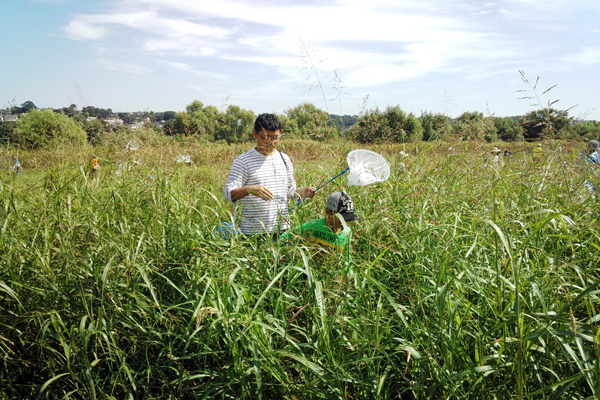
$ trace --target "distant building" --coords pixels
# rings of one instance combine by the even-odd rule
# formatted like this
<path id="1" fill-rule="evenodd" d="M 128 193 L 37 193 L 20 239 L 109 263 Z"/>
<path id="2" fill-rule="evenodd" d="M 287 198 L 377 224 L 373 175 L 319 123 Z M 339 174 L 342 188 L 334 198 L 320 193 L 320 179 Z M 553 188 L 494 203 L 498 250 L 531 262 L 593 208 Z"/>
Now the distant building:
<path id="1" fill-rule="evenodd" d="M 131 123 L 130 128 L 132 131 L 142 127 L 144 126 L 144 124 L 143 122 L 139 122 L 137 123 L 132 124 Z"/>
<path id="2" fill-rule="evenodd" d="M 16 121 L 20 118 L 19 117 L 18 115 L 6 114 L 0 114 L 0 121 Z"/>
<path id="3" fill-rule="evenodd" d="M 111 126 L 122 126 L 124 123 L 122 119 L 114 118 L 104 120 Z"/>

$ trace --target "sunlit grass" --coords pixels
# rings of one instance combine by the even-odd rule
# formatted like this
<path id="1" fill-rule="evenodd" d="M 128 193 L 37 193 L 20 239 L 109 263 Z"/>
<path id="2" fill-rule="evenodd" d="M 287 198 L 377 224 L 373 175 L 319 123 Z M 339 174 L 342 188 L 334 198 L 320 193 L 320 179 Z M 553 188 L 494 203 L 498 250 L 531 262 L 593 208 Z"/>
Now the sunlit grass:
<path id="1" fill-rule="evenodd" d="M 410 153 L 404 173 L 394 173 L 388 182 L 367 187 L 346 187 L 343 176 L 294 211 L 293 220 L 302 222 L 322 216 L 326 193 L 343 189 L 351 195 L 362 219 L 354 224 L 353 260 L 355 276 L 344 277 L 341 264 L 323 264 L 306 245 L 287 247 L 238 239 L 223 242 L 213 232 L 214 225 L 232 218 L 233 207 L 218 200 L 229 166 L 248 145 L 216 146 L 172 141 L 157 147 L 142 147 L 134 155 L 110 146 L 93 149 L 102 162 L 98 178 L 91 181 L 86 165 L 92 150 L 22 153 L 24 173 L 16 177 L 4 170 L 0 186 L 0 398 L 419 398 L 490 398 L 598 398 L 600 391 L 598 289 L 600 254 L 597 203 L 581 190 L 584 179 L 597 179 L 585 169 L 562 168 L 563 161 L 572 162 L 578 150 L 566 144 L 546 149 L 544 163 L 534 164 L 525 144 L 513 147 L 513 160 L 500 170 L 480 167 L 490 145 L 473 143 L 439 144 L 380 145 L 371 147 L 396 164 L 395 154 L 403 148 Z M 352 144 L 287 141 L 284 150 L 293 157 L 298 185 L 318 185 L 341 171 Z M 143 165 L 115 174 L 120 164 L 135 157 Z M 175 163 L 178 154 L 191 155 L 195 167 Z"/>

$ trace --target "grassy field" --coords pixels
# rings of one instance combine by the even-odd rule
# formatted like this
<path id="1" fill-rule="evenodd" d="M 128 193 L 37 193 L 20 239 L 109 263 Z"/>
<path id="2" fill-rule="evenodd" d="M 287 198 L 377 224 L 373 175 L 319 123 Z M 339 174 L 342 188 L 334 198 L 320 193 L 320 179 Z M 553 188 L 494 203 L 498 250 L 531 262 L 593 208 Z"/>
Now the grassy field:
<path id="1" fill-rule="evenodd" d="M 0 150 L 0 399 L 30 398 L 67 399 L 325 398 L 382 399 L 600 399 L 599 229 L 597 200 L 586 196 L 583 181 L 600 182 L 590 169 L 572 166 L 582 148 L 566 143 L 546 142 L 541 163 L 532 162 L 529 143 L 511 145 L 513 159 L 500 170 L 481 166 L 492 145 L 472 142 L 369 146 L 389 158 L 394 172 L 387 182 L 365 187 L 347 187 L 344 176 L 295 210 L 292 219 L 298 223 L 322 216 L 327 192 L 345 190 L 352 196 L 361 219 L 353 225 L 353 277 L 342 276 L 342 265 L 313 258 L 314 249 L 304 244 L 285 247 L 235 238 L 225 242 L 214 235 L 214 225 L 233 218 L 233 206 L 218 199 L 232 160 L 251 145 L 222 146 L 170 140 L 127 154 L 123 142 L 92 149 L 65 149 L 19 153 L 25 171 L 17 177 L 9 173 L 14 150 Z M 345 154 L 359 145 L 345 142 L 324 143 L 289 140 L 282 149 L 293 157 L 298 186 L 318 185 L 345 168 Z M 92 181 L 86 166 L 92 153 L 100 159 L 101 171 Z M 396 153 L 401 150 L 409 151 L 405 172 L 398 171 Z M 190 155 L 196 166 L 188 167 L 174 161 L 178 155 Z"/>

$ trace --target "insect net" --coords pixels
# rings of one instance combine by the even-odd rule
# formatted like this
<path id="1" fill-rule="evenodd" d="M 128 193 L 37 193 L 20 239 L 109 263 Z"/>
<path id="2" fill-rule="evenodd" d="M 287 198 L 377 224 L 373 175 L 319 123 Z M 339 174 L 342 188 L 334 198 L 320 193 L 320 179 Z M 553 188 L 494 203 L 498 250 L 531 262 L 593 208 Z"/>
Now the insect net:
<path id="1" fill-rule="evenodd" d="M 129 141 L 126 147 L 126 151 L 127 150 L 137 151 L 139 148 L 139 143 L 134 139 Z"/>
<path id="2" fill-rule="evenodd" d="M 347 161 L 349 169 L 348 182 L 348 186 L 365 186 L 373 183 L 386 181 L 390 175 L 390 164 L 383 156 L 373 151 L 361 149 L 350 151 L 347 156 Z"/>

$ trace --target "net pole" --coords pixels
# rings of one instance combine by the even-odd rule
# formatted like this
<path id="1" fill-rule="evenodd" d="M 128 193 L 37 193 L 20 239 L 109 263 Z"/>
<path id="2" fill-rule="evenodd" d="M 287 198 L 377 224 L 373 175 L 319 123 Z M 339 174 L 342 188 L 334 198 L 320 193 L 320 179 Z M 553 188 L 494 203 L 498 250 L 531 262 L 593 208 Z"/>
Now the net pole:
<path id="1" fill-rule="evenodd" d="M 349 167 L 344 170 L 323 184 L 317 188 L 315 189 L 314 193 L 318 192 L 320 190 L 325 186 L 340 176 L 346 173 L 351 169 Z M 304 201 L 307 197 L 308 196 L 304 196 L 299 198 L 297 202 L 297 206 Z M 288 210 L 288 212 L 292 211 L 295 207 L 293 207 Z"/>

